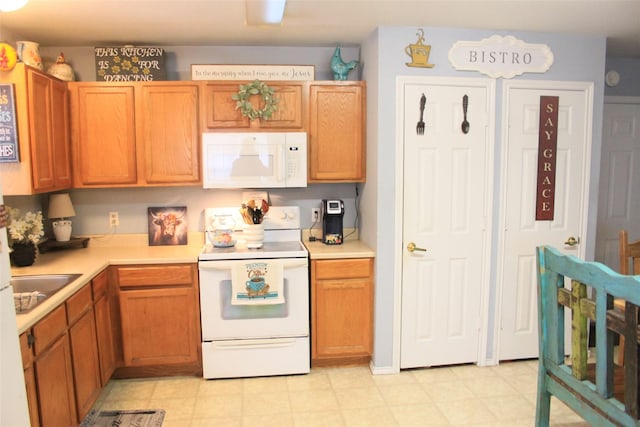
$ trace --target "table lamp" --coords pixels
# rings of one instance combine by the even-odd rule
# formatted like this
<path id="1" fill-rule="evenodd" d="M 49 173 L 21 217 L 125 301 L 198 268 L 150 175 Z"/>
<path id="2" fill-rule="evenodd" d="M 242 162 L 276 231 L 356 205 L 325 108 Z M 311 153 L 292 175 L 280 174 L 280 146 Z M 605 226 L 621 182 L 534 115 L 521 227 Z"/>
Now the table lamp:
<path id="1" fill-rule="evenodd" d="M 52 194 L 49 199 L 48 218 L 51 219 L 60 219 L 60 220 L 52 222 L 53 229 L 56 241 L 61 242 L 69 241 L 71 236 L 72 224 L 71 220 L 64 219 L 75 216 L 75 211 L 68 193 L 63 193 L 61 194 Z"/>

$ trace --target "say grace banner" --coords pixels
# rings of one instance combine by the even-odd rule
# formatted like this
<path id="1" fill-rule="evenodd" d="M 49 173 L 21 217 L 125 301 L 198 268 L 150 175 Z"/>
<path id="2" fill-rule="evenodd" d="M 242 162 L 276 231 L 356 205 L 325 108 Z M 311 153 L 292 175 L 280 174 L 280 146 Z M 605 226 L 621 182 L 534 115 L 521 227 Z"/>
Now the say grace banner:
<path id="1" fill-rule="evenodd" d="M 536 220 L 546 220 L 550 221 L 554 219 L 555 180 L 556 176 L 557 140 L 557 133 L 559 97 L 555 96 L 540 96 L 540 103 L 538 147 L 537 187 L 536 210 Z"/>

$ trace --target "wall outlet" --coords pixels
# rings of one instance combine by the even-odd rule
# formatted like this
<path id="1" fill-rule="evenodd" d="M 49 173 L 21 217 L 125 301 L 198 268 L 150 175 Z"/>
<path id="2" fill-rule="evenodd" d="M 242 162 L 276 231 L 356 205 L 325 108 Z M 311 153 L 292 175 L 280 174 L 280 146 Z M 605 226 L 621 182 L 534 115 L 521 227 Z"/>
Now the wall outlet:
<path id="1" fill-rule="evenodd" d="M 119 217 L 118 212 L 109 212 L 109 223 L 110 227 L 115 227 L 119 225 Z"/>
<path id="2" fill-rule="evenodd" d="M 320 208 L 312 208 L 311 212 L 312 214 L 311 222 L 314 223 L 318 222 L 320 219 Z"/>

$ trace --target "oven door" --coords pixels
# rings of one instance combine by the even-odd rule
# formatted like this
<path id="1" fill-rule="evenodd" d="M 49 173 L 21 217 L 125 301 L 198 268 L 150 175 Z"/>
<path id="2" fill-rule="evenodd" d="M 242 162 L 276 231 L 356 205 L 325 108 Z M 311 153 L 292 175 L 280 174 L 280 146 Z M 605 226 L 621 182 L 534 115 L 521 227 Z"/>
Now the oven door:
<path id="1" fill-rule="evenodd" d="M 309 295 L 308 262 L 307 258 L 287 258 L 274 260 L 283 264 L 283 287 L 284 303 L 259 305 L 232 305 L 232 271 L 240 262 L 245 264 L 251 260 L 217 261 L 199 261 L 202 333 L 203 341 L 309 336 Z"/>

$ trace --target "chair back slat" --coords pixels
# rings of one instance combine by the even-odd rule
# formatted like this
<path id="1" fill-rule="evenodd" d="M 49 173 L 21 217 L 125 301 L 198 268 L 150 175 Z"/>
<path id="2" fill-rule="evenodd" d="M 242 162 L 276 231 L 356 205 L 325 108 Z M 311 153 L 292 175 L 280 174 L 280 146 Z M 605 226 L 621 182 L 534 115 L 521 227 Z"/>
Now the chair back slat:
<path id="1" fill-rule="evenodd" d="M 537 247 L 539 338 L 540 345 L 536 425 L 542 427 L 549 426 L 550 398 L 552 394 L 565 403 L 593 426 L 640 426 L 638 412 L 638 326 L 635 308 L 630 315 L 623 316 L 613 308 L 613 299 L 623 299 L 635 307 L 640 305 L 640 276 L 622 275 L 599 263 L 582 261 L 574 256 L 563 254 L 549 246 Z M 614 397 L 614 374 L 613 351 L 615 335 L 622 333 L 626 336 L 625 350 L 634 362 L 625 364 L 624 386 L 625 390 L 623 402 Z M 587 376 L 587 318 L 595 323 L 596 361 L 594 379 Z M 571 366 L 566 365 L 564 342 L 564 310 L 571 310 L 572 326 Z M 588 297 L 590 288 L 595 296 L 595 302 Z"/>

